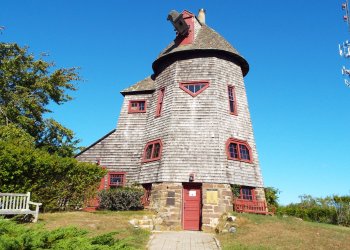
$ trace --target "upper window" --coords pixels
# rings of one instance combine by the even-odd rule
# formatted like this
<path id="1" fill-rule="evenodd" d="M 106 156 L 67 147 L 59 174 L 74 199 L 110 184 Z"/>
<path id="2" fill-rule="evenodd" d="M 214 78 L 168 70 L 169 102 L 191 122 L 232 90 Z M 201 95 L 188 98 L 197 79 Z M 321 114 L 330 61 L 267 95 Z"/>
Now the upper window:
<path id="1" fill-rule="evenodd" d="M 156 111 L 156 115 L 154 116 L 159 117 L 161 114 L 163 106 L 163 102 L 165 90 L 165 88 L 163 88 L 159 90 L 158 93 L 158 101 Z"/>
<path id="2" fill-rule="evenodd" d="M 240 189 L 240 199 L 249 200 L 255 200 L 255 189 L 251 187 L 242 186 Z"/>
<path id="3" fill-rule="evenodd" d="M 130 113 L 142 113 L 146 112 L 146 101 L 144 100 L 131 100 L 130 102 L 129 100 L 129 104 L 128 111 Z"/>
<path id="4" fill-rule="evenodd" d="M 110 188 L 121 187 L 125 185 L 125 173 L 123 172 L 109 172 L 108 175 L 108 183 Z"/>
<path id="5" fill-rule="evenodd" d="M 226 148 L 228 157 L 228 159 L 235 160 L 237 160 L 251 163 L 252 162 L 251 153 L 251 149 L 247 142 L 231 138 L 227 142 Z"/>
<path id="6" fill-rule="evenodd" d="M 161 140 L 158 139 L 150 142 L 146 144 L 146 146 L 144 150 L 143 158 L 142 162 L 147 162 L 159 160 L 161 157 L 162 149 L 162 145 Z"/>
<path id="7" fill-rule="evenodd" d="M 235 90 L 234 86 L 229 85 L 228 88 L 228 94 L 229 106 L 230 114 L 237 115 L 237 110 L 236 99 Z"/>
<path id="8" fill-rule="evenodd" d="M 180 83 L 180 88 L 186 92 L 187 93 L 194 97 L 196 96 L 205 90 L 209 86 L 209 82 L 207 81 L 198 81 L 194 82 L 184 82 Z"/>

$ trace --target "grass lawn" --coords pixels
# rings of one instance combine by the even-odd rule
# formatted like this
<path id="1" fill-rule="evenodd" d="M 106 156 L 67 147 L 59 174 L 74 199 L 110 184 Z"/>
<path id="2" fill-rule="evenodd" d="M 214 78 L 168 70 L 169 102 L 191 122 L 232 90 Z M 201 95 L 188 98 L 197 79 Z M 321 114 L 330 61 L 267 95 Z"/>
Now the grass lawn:
<path id="1" fill-rule="evenodd" d="M 292 217 L 285 218 L 274 216 L 267 216 L 248 214 L 233 214 L 238 217 L 235 222 L 237 230 L 235 234 L 223 233 L 216 235 L 223 249 L 309 249 L 350 249 L 350 228 L 339 226 L 318 223 L 308 222 Z"/>

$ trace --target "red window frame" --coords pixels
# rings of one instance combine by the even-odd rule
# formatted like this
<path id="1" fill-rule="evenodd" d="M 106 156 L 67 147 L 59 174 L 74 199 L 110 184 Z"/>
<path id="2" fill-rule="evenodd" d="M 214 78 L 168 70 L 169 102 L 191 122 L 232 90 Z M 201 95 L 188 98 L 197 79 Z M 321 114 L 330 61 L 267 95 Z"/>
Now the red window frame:
<path id="1" fill-rule="evenodd" d="M 180 82 L 179 87 L 184 91 L 193 97 L 197 96 L 198 95 L 203 92 L 203 91 L 209 87 L 209 81 L 205 80 L 201 81 L 196 81 Z M 196 85 L 200 85 L 204 84 L 204 86 L 196 92 L 193 92 L 189 90 L 189 89 L 185 87 L 191 85 L 198 86 Z"/>
<path id="2" fill-rule="evenodd" d="M 228 97 L 229 109 L 229 113 L 233 115 L 237 115 L 237 104 L 235 90 L 235 86 L 231 85 L 228 85 Z"/>
<path id="3" fill-rule="evenodd" d="M 147 104 L 146 100 L 130 100 L 129 103 L 128 109 L 128 113 L 145 113 L 146 111 Z M 137 109 L 135 111 L 132 106 L 134 104 L 136 104 Z M 142 108 L 141 103 L 143 103 L 143 105 L 144 109 L 142 111 L 141 106 Z"/>
<path id="4" fill-rule="evenodd" d="M 162 143 L 160 139 L 156 139 L 158 140 L 154 140 L 147 143 L 144 149 L 142 160 L 143 163 L 149 162 L 156 161 L 161 159 L 162 151 Z M 157 145 L 159 145 L 158 152 L 158 153 L 156 156 L 155 154 Z M 149 152 L 149 157 L 148 155 Z"/>
<path id="5" fill-rule="evenodd" d="M 115 187 L 121 187 L 125 186 L 126 182 L 126 173 L 124 172 L 118 172 L 110 171 L 112 172 L 108 172 L 108 188 Z M 116 183 L 111 183 L 113 176 L 113 175 L 117 175 L 122 177 L 122 182 L 120 184 Z"/>
<path id="6" fill-rule="evenodd" d="M 160 117 L 161 115 L 162 110 L 163 106 L 164 95 L 165 93 L 165 88 L 161 88 L 158 92 L 158 100 L 157 104 L 156 113 L 155 117 Z"/>
<path id="7" fill-rule="evenodd" d="M 229 138 L 226 143 L 226 150 L 227 156 L 229 160 L 236 160 L 244 162 L 251 163 L 253 162 L 252 157 L 252 152 L 251 148 L 247 142 L 242 140 L 240 140 L 233 138 Z M 230 150 L 231 144 L 236 145 L 236 154 L 233 156 L 231 155 Z M 243 155 L 244 151 L 243 149 L 247 149 L 248 153 L 249 159 L 245 159 Z"/>
<path id="8" fill-rule="evenodd" d="M 255 192 L 255 188 L 246 186 L 241 186 L 240 191 L 240 197 L 238 198 L 245 200 L 255 201 L 256 199 Z"/>

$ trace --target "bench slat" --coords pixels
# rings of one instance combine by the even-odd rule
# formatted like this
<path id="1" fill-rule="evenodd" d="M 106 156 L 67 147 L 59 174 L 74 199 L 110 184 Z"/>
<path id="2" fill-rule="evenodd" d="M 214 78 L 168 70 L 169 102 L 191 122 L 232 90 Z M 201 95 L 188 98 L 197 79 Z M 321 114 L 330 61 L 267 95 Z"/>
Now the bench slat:
<path id="1" fill-rule="evenodd" d="M 0 196 L 27 196 L 28 194 L 13 193 L 0 193 Z"/>

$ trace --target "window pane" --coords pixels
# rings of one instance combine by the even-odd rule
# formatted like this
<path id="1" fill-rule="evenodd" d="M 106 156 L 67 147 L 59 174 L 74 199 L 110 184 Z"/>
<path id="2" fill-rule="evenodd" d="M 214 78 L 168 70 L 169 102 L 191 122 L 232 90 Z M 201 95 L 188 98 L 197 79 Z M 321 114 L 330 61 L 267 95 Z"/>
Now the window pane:
<path id="1" fill-rule="evenodd" d="M 229 145 L 229 149 L 230 157 L 233 158 L 238 159 L 238 151 L 237 144 L 235 143 L 230 143 Z"/>
<path id="2" fill-rule="evenodd" d="M 195 93 L 195 86 L 193 85 L 188 85 L 189 88 L 188 89 L 193 93 Z"/>
<path id="3" fill-rule="evenodd" d="M 240 198 L 248 200 L 253 200 L 252 189 L 253 188 L 247 187 L 242 187 L 241 189 L 242 193 L 242 197 Z"/>
<path id="4" fill-rule="evenodd" d="M 143 101 L 139 102 L 139 109 L 140 111 L 144 111 L 145 109 L 145 103 L 146 102 Z"/>
<path id="5" fill-rule="evenodd" d="M 235 105 L 233 101 L 230 101 L 230 112 L 233 113 L 235 112 Z"/>
<path id="6" fill-rule="evenodd" d="M 146 150 L 146 159 L 151 159 L 152 150 L 153 148 L 153 144 L 152 144 L 148 146 Z"/>
<path id="7" fill-rule="evenodd" d="M 228 90 L 228 94 L 230 106 L 230 112 L 233 113 L 235 112 L 235 102 L 234 95 L 234 91 L 233 87 L 230 87 L 229 85 Z"/>
<path id="8" fill-rule="evenodd" d="M 241 144 L 239 145 L 240 149 L 240 155 L 241 159 L 246 160 L 250 160 L 249 150 L 248 149 L 245 145 Z"/>
<path id="9" fill-rule="evenodd" d="M 136 110 L 138 109 L 137 104 L 137 102 L 132 102 L 131 105 L 131 110 L 135 111 Z"/>
<path id="10" fill-rule="evenodd" d="M 110 174 L 110 185 L 122 185 L 123 183 L 123 174 Z"/>
<path id="11" fill-rule="evenodd" d="M 151 158 L 155 158 L 159 157 L 160 148 L 160 144 L 158 143 L 156 143 L 155 146 L 153 154 L 153 157 Z"/>

